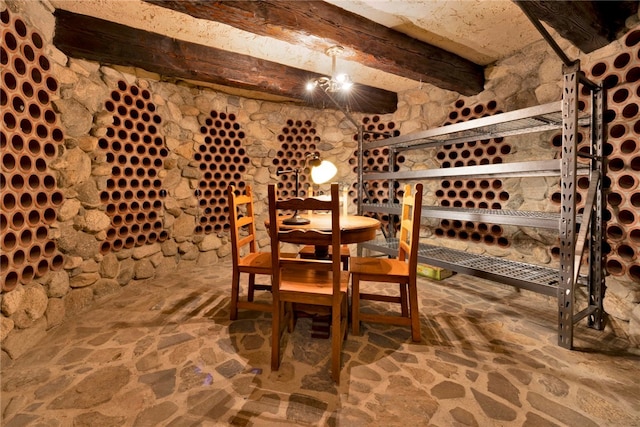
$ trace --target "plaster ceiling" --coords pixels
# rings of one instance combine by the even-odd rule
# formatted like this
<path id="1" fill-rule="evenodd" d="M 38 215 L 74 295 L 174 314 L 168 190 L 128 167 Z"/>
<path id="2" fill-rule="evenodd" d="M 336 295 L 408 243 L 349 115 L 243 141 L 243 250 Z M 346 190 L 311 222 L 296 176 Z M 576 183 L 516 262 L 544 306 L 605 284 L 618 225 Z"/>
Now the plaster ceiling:
<path id="1" fill-rule="evenodd" d="M 454 53 L 473 62 L 484 65 L 508 56 L 542 38 L 517 6 L 508 0 L 330 0 L 328 2 L 378 23 Z M 322 52 L 313 51 L 302 46 L 243 31 L 221 23 L 199 19 L 139 0 L 48 0 L 54 7 L 114 22 L 191 42 L 244 54 L 302 69 L 327 74 L 331 71 L 331 60 Z M 422 83 L 361 65 L 346 58 L 338 59 L 338 67 L 359 83 L 398 92 L 415 87 Z"/>

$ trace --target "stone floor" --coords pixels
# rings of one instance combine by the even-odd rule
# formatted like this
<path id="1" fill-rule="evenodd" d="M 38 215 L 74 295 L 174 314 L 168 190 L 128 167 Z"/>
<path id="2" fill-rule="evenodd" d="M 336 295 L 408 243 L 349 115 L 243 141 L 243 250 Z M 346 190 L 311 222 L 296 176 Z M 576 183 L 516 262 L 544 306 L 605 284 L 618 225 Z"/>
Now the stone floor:
<path id="1" fill-rule="evenodd" d="M 606 330 L 601 332 L 579 326 L 575 332 L 577 350 L 569 351 L 556 346 L 556 303 L 539 295 L 522 292 L 459 274 L 439 282 L 420 279 L 422 343 L 412 343 L 406 328 L 365 324 L 361 336 L 349 335 L 345 344 L 340 386 L 336 386 L 329 377 L 329 340 L 310 337 L 311 319 L 300 319 L 294 332 L 287 335 L 280 371 L 270 372 L 270 315 L 244 311 L 236 322 L 228 321 L 230 264 L 220 264 L 206 270 L 194 270 L 126 286 L 119 294 L 102 298 L 94 308 L 54 330 L 26 355 L 2 367 L 2 426 L 26 426 L 311 426 L 640 426 L 640 357 Z"/>

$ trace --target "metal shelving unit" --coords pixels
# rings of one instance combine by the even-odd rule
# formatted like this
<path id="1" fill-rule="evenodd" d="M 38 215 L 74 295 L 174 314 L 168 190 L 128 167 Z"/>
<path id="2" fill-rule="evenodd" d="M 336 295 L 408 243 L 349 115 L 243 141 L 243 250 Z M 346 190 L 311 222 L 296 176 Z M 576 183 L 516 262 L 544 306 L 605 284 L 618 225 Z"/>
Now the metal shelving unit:
<path id="1" fill-rule="evenodd" d="M 397 215 L 401 210 L 398 204 L 365 204 L 365 183 L 370 180 L 388 180 L 391 190 L 399 180 L 429 180 L 454 176 L 460 178 L 488 178 L 551 176 L 559 176 L 561 184 L 561 207 L 559 213 L 487 209 L 470 209 L 433 206 L 423 206 L 422 217 L 481 222 L 558 230 L 561 242 L 560 265 L 558 269 L 440 247 L 421 243 L 419 254 L 420 262 L 487 279 L 558 298 L 558 344 L 566 348 L 573 348 L 573 326 L 586 317 L 589 327 L 603 329 L 602 297 L 604 290 L 604 279 L 602 262 L 603 197 L 602 193 L 604 128 L 603 123 L 604 93 L 602 88 L 586 79 L 580 71 L 579 61 L 564 67 L 562 101 L 495 115 L 406 135 L 367 142 L 359 141 L 358 194 L 358 213 L 375 212 Z M 389 164 L 392 171 L 398 153 L 466 142 L 562 129 L 561 159 L 425 170 L 411 170 L 391 172 L 368 172 L 363 169 L 362 152 L 379 147 L 388 147 L 390 154 Z M 579 175 L 589 176 L 589 187 L 582 216 L 576 213 L 576 182 Z M 397 255 L 397 240 L 391 236 L 382 242 L 368 242 L 359 246 L 388 255 Z M 578 117 L 578 95 L 580 86 L 587 88 L 591 95 L 591 112 L 584 117 Z M 578 131 L 579 127 L 589 127 L 590 151 L 587 155 L 577 151 Z M 582 310 L 577 311 L 575 296 L 578 285 L 586 287 L 587 301 Z M 579 274 L 585 257 L 588 262 L 588 271 Z M 588 164 L 576 162 L 578 156 L 589 158 Z"/>

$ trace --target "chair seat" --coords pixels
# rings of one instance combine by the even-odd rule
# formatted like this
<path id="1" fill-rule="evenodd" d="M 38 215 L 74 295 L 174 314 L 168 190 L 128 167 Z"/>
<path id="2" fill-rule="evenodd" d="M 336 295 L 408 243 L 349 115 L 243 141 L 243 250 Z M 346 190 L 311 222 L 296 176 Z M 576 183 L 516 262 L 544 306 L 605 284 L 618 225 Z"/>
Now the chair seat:
<path id="1" fill-rule="evenodd" d="M 243 272 L 250 272 L 256 274 L 263 274 L 270 275 L 272 266 L 271 261 L 271 252 L 256 252 L 254 253 L 250 253 L 240 259 L 238 265 L 239 269 Z M 294 253 L 281 253 L 281 258 L 296 258 L 298 254 Z"/>
<path id="2" fill-rule="evenodd" d="M 406 262 L 395 259 L 382 258 L 362 257 L 352 257 L 350 270 L 352 274 L 358 274 L 364 277 L 371 277 L 380 276 L 373 279 L 385 282 L 390 281 L 394 282 L 400 279 L 409 277 L 409 266 Z"/>

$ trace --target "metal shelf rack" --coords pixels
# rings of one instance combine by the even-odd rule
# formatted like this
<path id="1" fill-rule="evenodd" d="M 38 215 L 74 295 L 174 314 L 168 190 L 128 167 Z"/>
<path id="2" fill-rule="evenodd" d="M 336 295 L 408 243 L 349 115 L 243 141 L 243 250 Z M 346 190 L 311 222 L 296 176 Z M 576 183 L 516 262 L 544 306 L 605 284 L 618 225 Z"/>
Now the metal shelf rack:
<path id="1" fill-rule="evenodd" d="M 558 269 L 456 250 L 422 243 L 418 254 L 420 262 L 483 278 L 558 298 L 558 345 L 573 349 L 573 327 L 582 319 L 587 318 L 589 326 L 601 330 L 604 326 L 602 301 L 604 290 L 604 278 L 602 258 L 603 214 L 602 178 L 604 174 L 603 146 L 605 137 L 603 119 L 605 93 L 603 88 L 586 79 L 580 69 L 580 65 L 577 61 L 563 68 L 563 97 L 561 101 L 490 116 L 401 136 L 365 142 L 359 139 L 358 188 L 358 213 L 375 212 L 397 215 L 401 210 L 398 204 L 369 204 L 364 202 L 366 182 L 370 180 L 388 180 L 391 190 L 399 180 L 427 180 L 447 177 L 484 178 L 559 176 L 561 187 L 561 205 L 559 213 L 505 210 L 499 209 L 470 209 L 433 206 L 423 206 L 422 217 L 468 221 L 476 221 L 525 227 L 533 227 L 557 230 L 560 238 L 560 265 Z M 388 146 L 390 170 L 394 170 L 395 160 L 398 153 L 466 142 L 542 132 L 549 130 L 562 130 L 561 158 L 557 159 L 425 170 L 410 170 L 390 172 L 366 172 L 362 156 L 363 151 Z M 397 255 L 397 240 L 389 236 L 384 242 L 374 241 L 360 245 L 359 250 L 365 248 L 392 256 Z M 576 205 L 577 177 L 581 175 L 589 177 L 589 186 L 582 215 L 578 215 Z M 589 89 L 591 113 L 579 118 L 578 96 L 580 86 Z M 578 127 L 589 127 L 590 149 L 588 154 L 577 152 Z M 577 286 L 586 287 L 587 300 L 579 311 L 575 298 Z M 588 158 L 588 164 L 576 162 L 579 155 Z M 581 268 L 584 259 L 589 268 Z"/>

